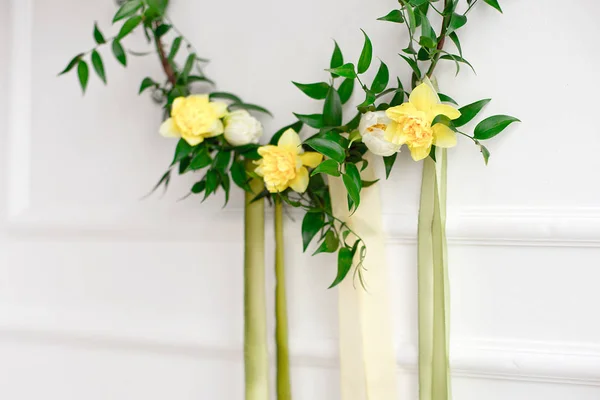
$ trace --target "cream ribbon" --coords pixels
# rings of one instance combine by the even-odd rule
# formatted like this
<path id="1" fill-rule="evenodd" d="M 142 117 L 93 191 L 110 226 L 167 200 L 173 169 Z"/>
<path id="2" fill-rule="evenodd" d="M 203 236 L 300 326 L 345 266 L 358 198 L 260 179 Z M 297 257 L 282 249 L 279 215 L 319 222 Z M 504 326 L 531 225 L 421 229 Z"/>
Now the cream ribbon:
<path id="1" fill-rule="evenodd" d="M 367 247 L 367 255 L 364 263 L 366 290 L 362 288 L 359 282 L 354 280 L 351 272 L 339 286 L 339 304 L 341 400 L 396 400 L 398 395 L 397 370 L 393 341 L 389 288 L 389 279 L 386 261 L 379 186 L 376 184 L 361 191 L 361 204 L 355 214 L 349 215 L 347 204 L 347 192 L 341 180 L 330 177 L 329 181 L 334 215 L 347 223 L 364 241 Z M 370 166 L 362 173 L 364 180 L 376 180 L 373 157 L 368 152 L 367 157 Z"/>

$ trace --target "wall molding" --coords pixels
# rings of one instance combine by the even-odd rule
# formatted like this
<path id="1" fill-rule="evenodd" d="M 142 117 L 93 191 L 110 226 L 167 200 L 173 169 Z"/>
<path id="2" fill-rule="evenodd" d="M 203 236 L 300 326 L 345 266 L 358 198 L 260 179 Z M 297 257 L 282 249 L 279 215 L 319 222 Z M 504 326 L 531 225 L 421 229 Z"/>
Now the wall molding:
<path id="1" fill-rule="evenodd" d="M 241 241 L 243 236 L 231 234 L 242 229 L 242 209 L 235 206 L 224 209 L 213 207 L 191 209 L 185 206 L 179 209 L 163 204 L 137 202 L 129 206 L 118 206 L 86 207 L 63 209 L 28 208 L 9 218 L 7 226 L 11 233 L 17 235 L 31 235 L 55 238 L 67 237 L 92 239 L 97 238 L 116 240 L 215 241 Z M 600 247 L 600 208 L 593 207 L 555 208 L 482 207 L 478 208 L 449 209 L 447 223 L 448 240 L 449 244 L 495 246 Z M 407 244 L 416 243 L 417 229 L 417 211 L 411 213 L 384 213 L 383 218 L 388 244 Z M 292 218 L 297 222 L 302 218 L 301 214 L 292 212 Z M 211 226 L 210 231 L 197 228 L 199 226 Z"/>
<path id="2" fill-rule="evenodd" d="M 236 336 L 227 335 L 208 337 L 204 323 L 178 320 L 168 321 L 164 317 L 143 319 L 126 316 L 116 319 L 114 314 L 103 316 L 98 314 L 73 312 L 51 315 L 48 310 L 12 309 L 3 308 L 0 312 L 0 340 L 7 342 L 31 342 L 89 349 L 138 351 L 163 355 L 183 355 L 196 358 L 227 360 L 241 363 L 243 352 L 241 340 L 242 330 Z M 471 378 L 600 386 L 600 344 L 593 344 L 512 340 L 497 338 L 460 338 L 451 341 L 451 361 L 454 376 Z M 336 339 L 298 340 L 291 339 L 291 363 L 298 367 L 321 368 L 339 368 Z M 397 350 L 397 364 L 401 371 L 412 374 L 417 372 L 417 344 L 400 340 Z M 162 321 L 158 326 L 156 320 Z"/>

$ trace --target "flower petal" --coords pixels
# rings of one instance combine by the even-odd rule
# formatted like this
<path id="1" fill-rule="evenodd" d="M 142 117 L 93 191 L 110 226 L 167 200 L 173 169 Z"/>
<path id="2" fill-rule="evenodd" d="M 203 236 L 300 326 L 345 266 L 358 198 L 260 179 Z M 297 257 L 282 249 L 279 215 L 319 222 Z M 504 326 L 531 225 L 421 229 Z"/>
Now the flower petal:
<path id="1" fill-rule="evenodd" d="M 362 138 L 363 142 L 372 153 L 379 156 L 387 157 L 392 155 L 400 151 L 401 145 L 397 145 L 388 141 L 384 139 L 384 133 L 375 131 L 373 132 L 364 134 Z"/>
<path id="2" fill-rule="evenodd" d="M 420 111 L 426 112 L 430 111 L 432 107 L 438 104 L 438 97 L 435 91 L 426 83 L 422 83 L 415 88 L 411 93 L 409 97 L 409 101 Z"/>
<path id="3" fill-rule="evenodd" d="M 187 97 L 189 99 L 199 100 L 200 102 L 205 104 L 208 103 L 209 103 L 209 96 L 205 94 L 195 94 Z"/>
<path id="4" fill-rule="evenodd" d="M 447 148 L 454 147 L 457 143 L 456 133 L 447 126 L 439 123 L 433 126 L 433 144 L 441 148 Z"/>
<path id="5" fill-rule="evenodd" d="M 267 145 L 259 147 L 257 151 L 260 156 L 263 157 L 264 157 L 265 154 L 267 154 L 275 148 L 277 146 L 270 145 Z"/>
<path id="6" fill-rule="evenodd" d="M 412 115 L 417 112 L 417 108 L 411 102 L 407 102 L 398 106 L 392 107 L 386 110 L 386 116 L 392 120 L 397 121 L 401 117 Z"/>
<path id="7" fill-rule="evenodd" d="M 165 121 L 164 121 L 159 130 L 160 134 L 164 137 L 181 137 L 181 134 L 177 128 L 177 127 L 172 118 L 170 118 Z"/>
<path id="8" fill-rule="evenodd" d="M 302 149 L 300 148 L 301 142 L 299 136 L 294 130 L 290 128 L 283 133 L 278 142 L 278 146 L 287 148 L 291 151 L 299 152 Z"/>
<path id="9" fill-rule="evenodd" d="M 228 112 L 227 107 L 228 107 L 226 103 L 222 102 L 212 102 L 210 103 L 215 113 L 217 118 L 222 118 L 226 116 L 227 116 Z"/>
<path id="10" fill-rule="evenodd" d="M 413 147 L 409 146 L 409 149 L 412 157 L 414 161 L 419 161 L 426 158 L 429 154 L 431 150 L 431 146 L 425 147 L 426 146 Z"/>
<path id="11" fill-rule="evenodd" d="M 295 178 L 289 182 L 289 186 L 295 191 L 299 193 L 304 193 L 308 186 L 309 182 L 309 178 L 308 171 L 305 167 L 302 167 L 298 170 Z"/>
<path id="12" fill-rule="evenodd" d="M 447 117 L 452 120 L 459 118 L 461 115 L 460 111 L 452 106 L 445 104 L 438 104 L 433 106 L 430 112 L 430 116 L 432 121 L 437 115 L 443 115 Z"/>
<path id="13" fill-rule="evenodd" d="M 174 99 L 172 106 L 171 115 L 173 115 L 177 113 L 185 103 L 186 99 L 185 97 L 178 97 Z"/>
<path id="14" fill-rule="evenodd" d="M 311 168 L 315 168 L 321 163 L 323 159 L 323 155 L 319 153 L 315 152 L 306 152 L 302 154 L 301 153 L 300 157 L 302 164 Z"/>
<path id="15" fill-rule="evenodd" d="M 411 137 L 406 133 L 401 128 L 398 123 L 392 121 L 387 127 L 384 134 L 383 139 L 386 141 L 400 146 L 408 142 Z"/>
<path id="16" fill-rule="evenodd" d="M 214 137 L 220 135 L 224 132 L 224 126 L 221 120 L 217 119 L 213 124 L 209 132 L 206 133 L 202 136 L 207 137 Z"/>
<path id="17" fill-rule="evenodd" d="M 195 146 L 203 142 L 204 141 L 204 137 L 203 136 L 199 136 L 191 135 L 183 133 L 182 136 L 182 137 L 186 142 L 192 146 Z"/>

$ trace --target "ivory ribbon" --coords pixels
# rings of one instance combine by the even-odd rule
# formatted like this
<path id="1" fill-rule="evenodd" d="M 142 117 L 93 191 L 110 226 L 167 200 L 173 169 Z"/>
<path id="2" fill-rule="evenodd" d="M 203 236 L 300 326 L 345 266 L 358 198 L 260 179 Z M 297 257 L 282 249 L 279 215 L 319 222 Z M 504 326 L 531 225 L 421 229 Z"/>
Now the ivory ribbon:
<path id="1" fill-rule="evenodd" d="M 364 241 L 367 247 L 367 255 L 364 263 L 366 290 L 361 287 L 359 281 L 354 281 L 352 273 L 339 285 L 339 307 L 341 396 L 341 400 L 396 400 L 398 395 L 396 364 L 393 341 L 389 289 L 389 279 L 386 261 L 380 197 L 379 189 L 377 184 L 361 191 L 361 204 L 355 214 L 349 215 L 347 204 L 347 192 L 341 180 L 330 177 L 330 192 L 332 199 L 334 215 L 348 224 Z M 376 180 L 373 160 L 370 154 L 366 156 L 370 164 L 363 174 L 363 180 Z"/>
<path id="2" fill-rule="evenodd" d="M 436 163 L 430 157 L 424 160 L 419 217 L 418 240 L 418 286 L 419 308 L 419 386 L 420 400 L 449 400 L 451 396 L 449 364 L 449 290 L 447 264 L 447 246 L 445 229 L 446 215 L 447 159 L 445 149 L 436 149 Z"/>

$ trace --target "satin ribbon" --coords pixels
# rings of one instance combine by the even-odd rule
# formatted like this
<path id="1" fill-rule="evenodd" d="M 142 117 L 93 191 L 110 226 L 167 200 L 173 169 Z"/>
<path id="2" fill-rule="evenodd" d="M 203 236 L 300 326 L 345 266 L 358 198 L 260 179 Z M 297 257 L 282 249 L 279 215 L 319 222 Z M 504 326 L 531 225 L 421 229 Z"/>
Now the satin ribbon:
<path id="1" fill-rule="evenodd" d="M 364 240 L 368 251 L 364 262 L 366 290 L 350 274 L 339 286 L 339 304 L 341 400 L 396 400 L 398 395 L 397 376 L 397 367 L 394 353 L 389 288 L 389 277 L 385 254 L 385 249 L 379 188 L 377 184 L 365 189 L 361 193 L 361 204 L 356 213 L 350 216 L 347 207 L 347 192 L 341 180 L 330 177 L 329 181 L 334 215 L 345 222 Z M 369 167 L 362 174 L 364 180 L 376 180 L 374 161 L 368 154 Z"/>
<path id="2" fill-rule="evenodd" d="M 447 245 L 445 229 L 446 220 L 447 156 L 445 149 L 436 149 L 436 163 L 429 157 L 424 162 L 419 217 L 418 240 L 418 287 L 419 309 L 419 388 L 420 400 L 449 400 L 451 397 L 449 355 L 449 291 L 447 261 Z"/>

